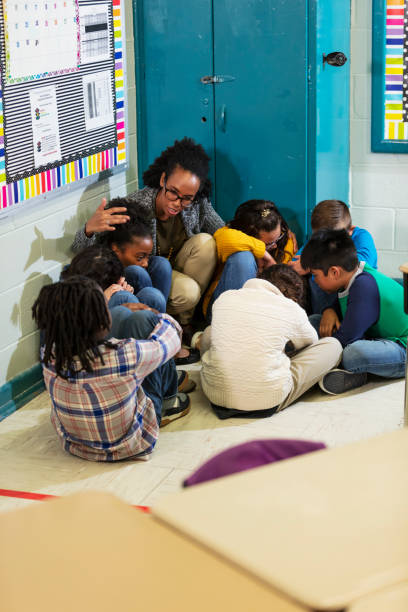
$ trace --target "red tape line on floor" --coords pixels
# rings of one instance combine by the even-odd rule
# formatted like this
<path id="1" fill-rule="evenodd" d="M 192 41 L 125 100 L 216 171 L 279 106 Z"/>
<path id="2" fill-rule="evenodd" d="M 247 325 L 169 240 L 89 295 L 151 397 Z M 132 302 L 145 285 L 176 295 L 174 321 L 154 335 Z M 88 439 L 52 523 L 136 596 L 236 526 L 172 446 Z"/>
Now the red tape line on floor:
<path id="1" fill-rule="evenodd" d="M 18 498 L 26 499 L 31 500 L 42 501 L 59 497 L 55 495 L 44 494 L 22 491 L 4 489 L 0 489 L 0 496 Z M 134 507 L 146 513 L 150 513 L 150 507 L 138 505 L 134 505 Z"/>

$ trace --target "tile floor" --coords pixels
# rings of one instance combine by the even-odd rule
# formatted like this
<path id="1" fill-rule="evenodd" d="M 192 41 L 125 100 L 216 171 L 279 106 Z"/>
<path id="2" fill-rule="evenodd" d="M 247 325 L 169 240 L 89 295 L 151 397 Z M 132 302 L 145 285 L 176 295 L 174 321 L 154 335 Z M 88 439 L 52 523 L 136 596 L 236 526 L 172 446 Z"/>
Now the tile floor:
<path id="1" fill-rule="evenodd" d="M 18 411 L 0 423 L 0 488 L 56 495 L 87 489 L 110 491 L 131 504 L 150 505 L 163 496 L 179 489 L 184 478 L 205 460 L 217 452 L 240 442 L 267 437 L 297 438 L 323 441 L 329 446 L 342 445 L 397 429 L 403 425 L 404 380 L 372 382 L 362 388 L 337 397 L 325 395 L 317 388 L 311 390 L 298 402 L 284 411 L 266 419 L 252 420 L 242 419 L 218 420 L 201 390 L 199 382 L 199 365 L 190 366 L 190 374 L 199 384 L 192 395 L 192 409 L 189 415 L 162 430 L 154 453 L 149 462 L 126 462 L 115 464 L 100 464 L 85 461 L 67 454 L 61 448 L 49 419 L 50 405 L 48 395 L 44 392 Z M 36 502 L 8 497 L 0 497 L 0 511 L 5 511 Z"/>

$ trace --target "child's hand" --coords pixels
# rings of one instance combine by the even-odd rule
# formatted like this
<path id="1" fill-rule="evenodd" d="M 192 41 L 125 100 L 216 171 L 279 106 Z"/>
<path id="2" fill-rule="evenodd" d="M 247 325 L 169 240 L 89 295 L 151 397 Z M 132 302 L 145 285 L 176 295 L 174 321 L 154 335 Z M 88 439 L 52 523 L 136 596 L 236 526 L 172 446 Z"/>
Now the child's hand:
<path id="1" fill-rule="evenodd" d="M 112 284 L 106 289 L 104 291 L 105 298 L 108 303 L 110 299 L 116 292 L 117 292 L 122 290 L 122 286 L 119 284 Z"/>
<path id="2" fill-rule="evenodd" d="M 265 253 L 263 257 L 257 259 L 258 270 L 261 272 L 265 269 L 275 264 L 277 264 L 276 263 L 275 259 L 271 256 L 269 252 L 265 250 Z"/>
<path id="3" fill-rule="evenodd" d="M 337 314 L 334 309 L 328 307 L 323 313 L 321 320 L 319 329 L 319 333 L 320 337 L 325 337 L 332 336 L 333 332 L 338 330 L 341 324 Z"/>
<path id="4" fill-rule="evenodd" d="M 295 256 L 292 261 L 288 261 L 288 265 L 301 276 L 308 274 L 309 274 L 310 271 L 308 269 L 304 269 L 301 264 L 301 261 L 300 256 Z"/>
<path id="5" fill-rule="evenodd" d="M 157 310 L 146 305 L 142 303 L 125 303 L 120 305 L 123 306 L 134 312 L 142 310 L 149 310 L 155 313 L 156 314 L 161 314 Z"/>
<path id="6" fill-rule="evenodd" d="M 129 220 L 129 216 L 125 214 L 120 215 L 116 213 L 126 213 L 127 211 L 126 207 L 114 207 L 109 209 L 105 209 L 106 203 L 106 198 L 103 198 L 101 203 L 92 216 L 85 225 L 85 232 L 88 237 L 90 237 L 95 233 L 106 231 L 112 231 L 115 229 L 115 225 L 127 222 Z"/>
<path id="7" fill-rule="evenodd" d="M 118 283 L 121 287 L 121 289 L 133 294 L 134 292 L 134 288 L 126 282 L 126 281 L 124 277 L 121 277 Z"/>

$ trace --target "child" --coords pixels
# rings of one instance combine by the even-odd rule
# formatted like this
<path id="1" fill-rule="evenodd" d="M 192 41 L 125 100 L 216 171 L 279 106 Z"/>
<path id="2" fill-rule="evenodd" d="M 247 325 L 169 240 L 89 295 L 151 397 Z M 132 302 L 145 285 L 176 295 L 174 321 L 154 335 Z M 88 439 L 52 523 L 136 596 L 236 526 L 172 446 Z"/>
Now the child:
<path id="1" fill-rule="evenodd" d="M 408 316 L 403 311 L 403 289 L 400 284 L 377 271 L 364 262 L 359 262 L 355 245 L 347 230 L 330 230 L 326 229 L 315 232 L 301 254 L 301 267 L 310 269 L 319 287 L 330 294 L 338 292 L 335 307 L 325 309 L 322 316 L 314 314 L 311 320 L 323 337 L 331 336 L 338 339 L 343 346 L 342 369 L 336 370 L 327 374 L 321 383 L 321 388 L 328 393 L 337 394 L 360 386 L 366 382 L 368 373 L 388 378 L 399 378 L 404 376 L 408 325 Z"/>
<path id="2" fill-rule="evenodd" d="M 346 204 L 339 200 L 325 200 L 318 203 L 312 212 L 311 221 L 312 233 L 324 228 L 337 230 L 344 229 L 349 233 L 356 247 L 358 259 L 364 261 L 372 267 L 377 269 L 377 251 L 371 234 L 366 230 L 352 225 L 350 211 Z M 322 291 L 315 282 L 313 278 L 309 278 L 311 312 L 321 314 L 325 308 L 332 306 L 334 301 L 332 296 L 326 292 Z M 304 275 L 310 271 L 303 269 L 300 262 L 300 257 L 303 247 L 298 251 L 297 255 L 290 264 L 299 274 Z"/>
<path id="3" fill-rule="evenodd" d="M 126 303 L 139 303 L 144 304 L 160 312 L 166 312 L 166 303 L 163 294 L 157 289 L 153 287 L 145 287 L 134 294 L 133 288 L 124 279 L 124 266 L 114 250 L 100 245 L 87 247 L 78 253 L 61 275 L 62 280 L 79 274 L 94 279 L 105 293 L 110 310 Z M 124 234 L 132 234 L 132 226 Z M 116 335 L 113 330 L 114 337 L 122 337 Z M 119 233 L 119 239 L 123 234 Z"/>
<path id="4" fill-rule="evenodd" d="M 233 220 L 227 225 L 217 230 L 214 235 L 217 247 L 218 263 L 214 278 L 204 298 L 203 311 L 210 323 L 212 306 L 215 300 L 224 292 L 231 289 L 240 289 L 247 280 L 256 277 L 258 271 L 275 263 L 286 263 L 291 260 L 296 250 L 296 240 L 294 235 L 289 229 L 287 224 L 273 202 L 264 200 L 250 200 L 240 205 L 236 211 Z"/>
<path id="5" fill-rule="evenodd" d="M 130 458 L 145 458 L 153 451 L 158 435 L 159 425 L 188 413 L 191 400 L 184 394 L 177 394 L 177 374 L 171 358 L 180 348 L 180 327 L 170 316 L 146 311 L 137 312 L 144 326 L 150 329 L 145 340 L 128 339 L 104 341 L 110 327 L 110 317 L 103 292 L 96 282 L 88 278 L 77 276 L 42 288 L 32 310 L 35 321 L 44 334 L 42 357 L 44 379 L 52 401 L 51 419 L 65 450 L 82 458 L 98 461 L 113 461 Z"/>
<path id="6" fill-rule="evenodd" d="M 214 304 L 211 328 L 206 329 L 201 340 L 202 364 L 201 378 L 203 390 L 220 418 L 232 416 L 268 416 L 290 405 L 340 362 L 341 354 L 341 345 L 336 339 L 328 338 L 318 341 L 317 334 L 308 320 L 306 313 L 297 302 L 302 300 L 303 285 L 302 280 L 288 265 L 278 264 L 265 269 L 260 278 L 248 280 L 242 289 L 224 292 Z M 297 352 L 292 358 L 287 355 L 290 343 Z"/>

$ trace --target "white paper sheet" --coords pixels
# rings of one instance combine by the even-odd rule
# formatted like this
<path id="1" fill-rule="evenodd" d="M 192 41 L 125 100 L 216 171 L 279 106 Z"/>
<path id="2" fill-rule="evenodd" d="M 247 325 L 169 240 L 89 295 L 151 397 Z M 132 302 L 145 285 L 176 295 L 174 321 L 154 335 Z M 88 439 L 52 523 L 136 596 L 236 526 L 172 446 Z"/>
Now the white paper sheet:
<path id="1" fill-rule="evenodd" d="M 56 90 L 56 85 L 34 89 L 29 92 L 30 98 L 31 114 L 33 134 L 34 161 L 36 168 L 52 162 L 61 160 L 61 155 L 58 116 Z"/>
<path id="2" fill-rule="evenodd" d="M 109 19 L 108 4 L 98 4 L 96 5 L 85 5 L 79 7 L 80 29 L 80 34 L 81 64 L 93 63 L 94 62 L 109 60 L 111 55 L 110 38 L 110 24 Z"/>
<path id="3" fill-rule="evenodd" d="M 113 104 L 112 97 L 113 96 L 111 78 L 111 72 L 109 70 L 83 76 L 84 104 L 86 131 L 88 131 L 109 125 L 114 122 Z"/>
<path id="4" fill-rule="evenodd" d="M 6 42 L 6 80 L 10 83 L 28 79 L 42 78 L 48 74 L 61 73 L 78 69 L 79 57 L 79 43 L 77 13 L 77 0 L 3 0 L 5 12 Z"/>

